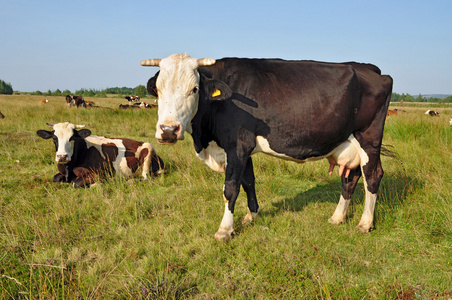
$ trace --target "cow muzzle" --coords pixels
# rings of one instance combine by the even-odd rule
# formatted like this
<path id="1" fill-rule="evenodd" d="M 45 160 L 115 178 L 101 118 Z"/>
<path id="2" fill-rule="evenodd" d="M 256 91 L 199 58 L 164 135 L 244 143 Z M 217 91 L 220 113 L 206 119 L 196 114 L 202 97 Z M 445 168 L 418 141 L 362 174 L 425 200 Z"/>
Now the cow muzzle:
<path id="1" fill-rule="evenodd" d="M 64 164 L 68 163 L 69 162 L 70 162 L 69 156 L 66 154 L 58 154 L 57 153 L 56 158 L 57 163 Z"/>
<path id="2" fill-rule="evenodd" d="M 160 144 L 167 144 L 171 145 L 176 143 L 178 139 L 184 139 L 181 135 L 181 127 L 180 125 L 170 126 L 163 124 L 159 126 L 162 132 L 161 133 L 161 138 L 157 139 Z"/>

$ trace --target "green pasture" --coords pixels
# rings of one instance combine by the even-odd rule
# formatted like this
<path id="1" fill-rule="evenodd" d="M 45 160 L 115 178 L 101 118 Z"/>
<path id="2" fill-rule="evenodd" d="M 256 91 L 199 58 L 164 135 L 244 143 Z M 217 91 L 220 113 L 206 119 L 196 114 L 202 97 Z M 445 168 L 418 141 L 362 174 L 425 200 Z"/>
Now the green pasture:
<path id="1" fill-rule="evenodd" d="M 441 117 L 426 116 L 424 107 L 404 105 L 396 107 L 407 112 L 387 118 L 384 141 L 397 157 L 381 157 L 385 173 L 380 190 L 375 213 L 375 229 L 366 235 L 355 229 L 361 216 L 364 197 L 362 180 L 357 186 L 346 224 L 335 226 L 326 222 L 334 211 L 340 195 L 341 180 L 336 174 L 329 176 L 327 160 L 302 165 L 259 154 L 254 157 L 257 194 L 261 211 L 256 221 L 245 226 L 239 221 L 247 214 L 246 197 L 242 190 L 237 203 L 235 215 L 235 236 L 226 244 L 213 239 L 223 215 L 224 203 L 222 195 L 223 175 L 213 172 L 195 156 L 191 137 L 172 146 L 158 145 L 154 137 L 157 114 L 156 109 L 120 110 L 117 106 L 128 102 L 118 98 L 92 98 L 100 108 L 66 108 L 64 97 L 48 97 L 50 103 L 38 104 L 42 96 L 18 95 L 0 95 L 0 110 L 6 118 L 0 120 L 0 299 L 452 299 L 452 126 L 448 125 L 452 114 L 452 106 L 435 106 Z M 51 182 L 56 172 L 54 143 L 39 138 L 35 131 L 48 128 L 45 123 L 66 122 L 86 125 L 94 134 L 110 137 L 126 137 L 152 143 L 166 164 L 169 173 L 151 180 L 111 178 L 89 189 L 75 189 L 69 184 Z"/>

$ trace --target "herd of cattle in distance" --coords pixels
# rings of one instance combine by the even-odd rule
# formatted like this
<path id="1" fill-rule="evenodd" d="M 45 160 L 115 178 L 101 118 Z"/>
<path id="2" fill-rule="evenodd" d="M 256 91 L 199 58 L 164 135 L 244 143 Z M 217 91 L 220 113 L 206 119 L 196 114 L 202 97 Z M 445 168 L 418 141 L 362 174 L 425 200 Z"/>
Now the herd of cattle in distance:
<path id="1" fill-rule="evenodd" d="M 145 102 L 140 102 L 140 96 L 126 96 L 125 98 L 128 102 L 128 104 L 119 104 L 119 108 L 123 109 L 134 108 L 157 108 L 157 100 L 155 100 L 153 104 L 149 104 Z M 69 108 L 74 107 L 85 107 L 83 108 L 92 107 L 97 107 L 94 102 L 85 100 L 82 96 L 67 95 L 65 98 L 67 107 Z M 45 104 L 49 102 L 47 98 L 39 100 L 39 104 Z"/>
<path id="2" fill-rule="evenodd" d="M 396 115 L 403 113 L 407 113 L 407 111 L 398 109 L 388 109 L 387 115 L 388 117 Z M 427 115 L 434 117 L 439 117 L 440 115 L 440 113 L 436 111 L 432 110 L 428 110 L 424 113 Z M 450 118 L 449 123 L 450 126 L 452 126 L 452 118 Z"/>

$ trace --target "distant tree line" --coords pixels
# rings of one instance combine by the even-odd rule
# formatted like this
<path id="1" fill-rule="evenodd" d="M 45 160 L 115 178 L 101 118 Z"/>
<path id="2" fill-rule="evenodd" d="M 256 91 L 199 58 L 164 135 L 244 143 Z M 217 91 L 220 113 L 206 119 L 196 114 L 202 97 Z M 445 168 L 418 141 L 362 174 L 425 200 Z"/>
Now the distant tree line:
<path id="1" fill-rule="evenodd" d="M 391 100 L 391 102 L 402 102 L 400 101 L 407 102 L 424 102 L 445 103 L 452 103 L 452 96 L 449 96 L 445 98 L 433 97 L 427 97 L 423 96 L 420 94 L 416 97 L 414 97 L 408 94 L 402 94 L 392 93 Z"/>
<path id="2" fill-rule="evenodd" d="M 59 96 L 74 95 L 86 97 L 105 97 L 110 94 L 121 96 L 126 95 L 135 95 L 141 97 L 145 97 L 147 94 L 146 86 L 140 85 L 134 88 L 124 87 L 119 87 L 107 88 L 103 90 L 89 89 L 81 89 L 77 90 L 73 93 L 67 89 L 63 91 L 59 89 L 53 91 L 49 90 L 46 92 L 36 91 L 31 93 L 32 95 L 55 96 Z M 444 97 L 425 97 L 420 94 L 416 97 L 408 94 L 404 94 L 392 93 L 391 102 L 423 102 L 446 103 L 452 103 L 452 96 Z M 0 94 L 13 94 L 13 89 L 11 84 L 0 80 Z"/>
<path id="3" fill-rule="evenodd" d="M 13 94 L 13 89 L 11 84 L 9 83 L 7 83 L 2 80 L 0 80 L 0 94 L 9 94 L 9 95 Z"/>
<path id="4" fill-rule="evenodd" d="M 32 95 L 55 96 L 59 96 L 74 95 L 86 97 L 107 97 L 107 94 L 112 94 L 120 96 L 125 95 L 135 95 L 141 97 L 145 97 L 147 94 L 146 86 L 140 85 L 134 88 L 122 87 L 118 87 L 108 88 L 103 90 L 91 89 L 81 89 L 77 90 L 73 93 L 69 90 L 62 91 L 58 89 L 54 91 L 49 90 L 46 92 L 36 91 L 31 93 Z"/>

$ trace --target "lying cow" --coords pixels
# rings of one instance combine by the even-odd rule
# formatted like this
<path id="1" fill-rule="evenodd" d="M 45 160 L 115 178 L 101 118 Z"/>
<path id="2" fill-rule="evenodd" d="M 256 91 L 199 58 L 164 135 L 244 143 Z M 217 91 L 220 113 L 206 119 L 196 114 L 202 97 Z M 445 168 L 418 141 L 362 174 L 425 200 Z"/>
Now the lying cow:
<path id="1" fill-rule="evenodd" d="M 427 115 L 434 116 L 438 116 L 439 118 L 439 112 L 437 112 L 432 110 L 428 110 L 424 113 Z"/>
<path id="2" fill-rule="evenodd" d="M 387 116 L 396 115 L 398 114 L 397 110 L 391 110 L 389 109 L 387 113 Z"/>
<path id="3" fill-rule="evenodd" d="M 91 131 L 87 129 L 75 130 L 84 127 L 66 122 L 52 125 L 53 131 L 41 130 L 37 130 L 37 135 L 44 139 L 48 139 L 53 138 L 56 150 L 56 160 L 59 172 L 53 178 L 53 182 L 73 182 L 74 187 L 87 187 L 94 182 L 99 175 L 112 174 L 128 177 L 132 176 L 141 165 L 143 179 L 147 179 L 149 172 L 153 177 L 164 173 L 164 163 L 156 153 L 151 144 L 124 138 L 108 138 L 101 136 L 91 135 Z"/>
<path id="4" fill-rule="evenodd" d="M 145 102 L 142 102 L 139 104 L 140 108 L 147 108 L 151 109 L 159 106 L 156 104 L 149 104 Z"/>
<path id="5" fill-rule="evenodd" d="M 119 108 L 122 109 L 130 109 L 128 108 L 136 109 L 140 109 L 140 105 L 138 104 L 129 105 L 127 104 L 119 104 Z"/>
<path id="6" fill-rule="evenodd" d="M 260 152 L 301 163 L 327 158 L 333 168 L 338 164 L 342 181 L 342 191 L 336 211 L 329 220 L 333 225 L 345 222 L 347 210 L 359 178 L 364 176 L 365 202 L 362 217 L 357 228 L 363 232 L 369 232 L 373 227 L 374 211 L 378 190 L 383 174 L 380 158 L 384 125 L 392 90 L 392 77 L 381 74 L 380 69 L 374 65 L 355 63 L 328 63 L 309 61 L 288 61 L 277 59 L 226 58 L 218 60 L 208 58 L 196 59 L 184 54 L 175 54 L 163 59 L 151 59 L 140 62 L 144 66 L 160 66 L 160 71 L 146 83 L 148 92 L 159 99 L 156 137 L 161 144 L 172 144 L 184 139 L 184 132 L 191 134 L 197 156 L 213 169 L 225 173 L 223 192 L 225 207 L 223 218 L 215 237 L 220 240 L 228 240 L 233 230 L 233 216 L 235 204 L 241 186 L 247 194 L 249 212 L 245 217 L 244 222 L 252 221 L 258 212 L 253 166 L 251 155 Z"/>
<path id="7" fill-rule="evenodd" d="M 39 104 L 43 104 L 48 103 L 48 99 L 46 98 L 47 99 L 43 99 L 39 101 Z"/>
<path id="8" fill-rule="evenodd" d="M 67 107 L 69 108 L 73 106 L 76 106 L 77 108 L 80 106 L 85 107 L 86 109 L 86 105 L 83 97 L 81 96 L 77 96 L 67 95 L 66 98 Z"/>
<path id="9" fill-rule="evenodd" d="M 91 101 L 85 101 L 85 106 L 88 107 L 96 107 L 95 103 Z"/>

